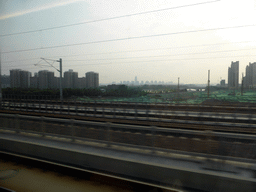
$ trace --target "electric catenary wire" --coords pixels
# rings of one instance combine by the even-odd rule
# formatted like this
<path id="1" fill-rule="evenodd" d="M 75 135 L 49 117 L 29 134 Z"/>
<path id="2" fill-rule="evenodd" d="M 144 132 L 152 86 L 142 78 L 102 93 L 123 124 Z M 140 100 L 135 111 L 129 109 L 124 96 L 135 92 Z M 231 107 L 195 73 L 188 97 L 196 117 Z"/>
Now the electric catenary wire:
<path id="1" fill-rule="evenodd" d="M 127 40 L 136 39 L 147 38 L 164 36 L 177 35 L 181 34 L 194 33 L 203 32 L 220 30 L 231 29 L 240 28 L 251 27 L 255 27 L 256 25 L 256 24 L 253 24 L 249 25 L 235 26 L 227 27 L 213 28 L 197 30 L 184 31 L 176 32 L 161 34 L 150 35 L 140 36 L 131 37 L 123 38 L 112 39 L 106 40 L 97 41 L 81 43 L 71 44 L 62 45 L 45 47 L 30 49 L 17 50 L 13 51 L 2 52 L 2 54 L 14 53 L 21 52 L 31 51 L 48 49 L 59 48 L 64 47 L 77 46 L 89 44 L 105 43 L 117 41 L 123 41 Z"/>
<path id="2" fill-rule="evenodd" d="M 161 9 L 149 11 L 142 12 L 131 14 L 120 16 L 113 17 L 101 19 L 96 20 L 88 21 L 77 23 L 66 25 L 59 26 L 55 27 L 51 27 L 37 30 L 34 30 L 22 32 L 8 34 L 0 35 L 0 37 L 4 37 L 18 35 L 30 33 L 40 32 L 43 31 L 52 30 L 56 29 L 69 27 L 81 25 L 98 22 L 104 21 L 111 20 L 128 17 L 140 15 L 147 14 L 164 11 L 175 9 L 183 8 L 188 7 L 200 5 L 212 3 L 218 2 L 221 0 L 213 0 L 215 1 L 210 1 L 198 3 L 193 4 L 183 5 L 175 7 Z"/>

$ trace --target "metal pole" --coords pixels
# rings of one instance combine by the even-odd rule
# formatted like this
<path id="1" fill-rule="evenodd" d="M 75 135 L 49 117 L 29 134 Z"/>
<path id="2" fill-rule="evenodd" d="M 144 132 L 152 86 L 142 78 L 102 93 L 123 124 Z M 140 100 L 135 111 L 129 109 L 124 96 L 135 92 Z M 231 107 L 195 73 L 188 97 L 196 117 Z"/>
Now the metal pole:
<path id="1" fill-rule="evenodd" d="M 241 92 L 241 96 L 243 96 L 243 92 L 244 80 L 244 73 L 242 73 L 242 79 Z"/>
<path id="2" fill-rule="evenodd" d="M 210 83 L 210 70 L 208 70 L 208 93 L 207 94 L 209 99 L 209 95 Z"/>
<path id="3" fill-rule="evenodd" d="M 180 78 L 178 76 L 178 98 L 177 99 L 179 103 L 179 80 Z"/>
<path id="4" fill-rule="evenodd" d="M 2 83 L 1 78 L 2 80 L 1 69 L 1 51 L 0 53 L 0 110 L 2 107 L 2 86 L 1 81 Z"/>
<path id="5" fill-rule="evenodd" d="M 60 63 L 60 99 L 62 102 L 63 98 L 62 85 L 62 61 L 61 57 L 59 61 Z"/>
<path id="6" fill-rule="evenodd" d="M 179 80 L 180 78 L 178 76 L 178 92 L 179 90 Z"/>

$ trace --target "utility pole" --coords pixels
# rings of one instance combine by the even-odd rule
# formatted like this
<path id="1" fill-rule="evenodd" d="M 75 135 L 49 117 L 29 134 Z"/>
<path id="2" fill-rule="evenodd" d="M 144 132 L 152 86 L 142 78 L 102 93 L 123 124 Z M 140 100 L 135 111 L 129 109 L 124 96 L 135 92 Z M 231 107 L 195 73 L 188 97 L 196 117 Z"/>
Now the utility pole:
<path id="1" fill-rule="evenodd" d="M 179 80 L 180 78 L 178 76 L 178 92 L 179 90 Z"/>
<path id="2" fill-rule="evenodd" d="M 244 73 L 242 73 L 242 79 L 241 92 L 241 96 L 243 96 L 243 92 L 244 80 Z"/>
<path id="3" fill-rule="evenodd" d="M 178 77 L 178 101 L 180 97 L 179 94 L 179 81 L 180 77 Z"/>
<path id="4" fill-rule="evenodd" d="M 209 99 L 209 95 L 210 83 L 210 70 L 208 70 L 208 93 L 207 94 Z"/>
<path id="5" fill-rule="evenodd" d="M 2 81 L 1 68 L 1 51 L 0 53 L 0 110 L 2 107 Z"/>
<path id="6" fill-rule="evenodd" d="M 62 61 L 61 57 L 58 61 L 60 64 L 60 71 L 59 69 L 60 75 L 60 100 L 62 101 L 63 100 L 63 96 L 62 85 Z"/>
<path id="7" fill-rule="evenodd" d="M 40 58 L 43 60 L 48 63 L 48 64 L 59 72 L 60 72 L 60 79 L 59 83 L 60 95 L 60 100 L 63 101 L 63 97 L 62 82 L 62 61 L 61 57 L 59 60 L 54 60 L 50 59 Z M 47 61 L 48 60 L 55 62 L 59 62 L 60 64 L 59 69 L 58 69 L 52 65 L 52 64 Z M 37 65 L 39 64 L 34 64 Z"/>

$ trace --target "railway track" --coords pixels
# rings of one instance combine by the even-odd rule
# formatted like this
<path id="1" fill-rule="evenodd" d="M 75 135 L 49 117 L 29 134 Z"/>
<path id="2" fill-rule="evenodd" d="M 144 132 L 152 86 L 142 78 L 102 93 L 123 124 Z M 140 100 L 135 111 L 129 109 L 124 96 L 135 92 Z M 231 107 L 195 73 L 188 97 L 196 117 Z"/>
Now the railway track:
<path id="1" fill-rule="evenodd" d="M 249 113 L 248 114 L 242 113 L 232 113 L 205 112 L 183 111 L 175 111 L 150 109 L 135 109 L 100 107 L 94 107 L 79 105 L 60 105 L 52 103 L 47 103 L 43 104 L 39 103 L 12 103 L 4 102 L 2 109 L 0 112 L 5 113 L 21 114 L 28 115 L 62 118 L 92 121 L 107 122 L 111 122 L 123 124 L 141 125 L 150 126 L 152 125 L 167 128 L 178 128 L 196 130 L 207 130 L 227 132 L 246 133 L 255 134 L 256 130 L 256 115 Z"/>
<path id="2" fill-rule="evenodd" d="M 15 103 L 17 104 L 22 103 L 37 104 L 60 105 L 71 106 L 92 107 L 115 108 L 138 109 L 159 110 L 166 111 L 164 110 L 173 111 L 182 111 L 213 112 L 232 113 L 237 112 L 235 113 L 249 114 L 256 113 L 256 104 L 252 103 L 244 103 L 224 105 L 214 104 L 210 105 L 202 104 L 197 105 L 187 104 L 179 104 L 157 103 L 144 103 L 122 102 L 85 102 L 73 100 L 68 101 L 48 100 L 37 100 L 15 99 L 3 99 L 3 102 L 8 103 Z"/>

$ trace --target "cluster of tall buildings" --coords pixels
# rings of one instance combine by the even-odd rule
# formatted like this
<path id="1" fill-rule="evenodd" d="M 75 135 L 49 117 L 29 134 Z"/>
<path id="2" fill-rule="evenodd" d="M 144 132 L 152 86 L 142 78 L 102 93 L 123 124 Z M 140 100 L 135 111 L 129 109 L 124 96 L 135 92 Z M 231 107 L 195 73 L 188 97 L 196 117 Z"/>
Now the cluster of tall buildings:
<path id="1" fill-rule="evenodd" d="M 252 88 L 256 88 L 256 62 L 252 63 L 248 63 L 250 64 L 246 66 L 245 78 L 244 76 L 243 78 L 243 87 L 247 89 Z M 228 68 L 228 88 L 233 89 L 237 89 L 239 86 L 239 61 L 237 61 L 231 63 L 231 67 Z"/>
<path id="2" fill-rule="evenodd" d="M 31 72 L 23 70 L 17 69 L 12 69 L 14 70 L 10 70 L 10 87 L 15 88 L 28 88 L 49 89 L 53 89 L 57 88 L 57 90 L 60 86 L 60 78 L 54 76 L 54 72 L 46 70 L 42 70 L 32 76 Z M 94 72 L 89 72 L 85 73 L 85 77 L 78 78 L 78 72 L 74 72 L 71 68 L 69 71 L 64 72 L 64 76 L 62 79 L 62 87 L 65 88 L 95 88 L 99 87 L 99 74 Z"/>
<path id="3" fill-rule="evenodd" d="M 144 84 L 149 85 L 160 85 L 169 84 L 173 84 L 173 82 L 166 82 L 166 83 L 163 81 L 152 81 L 154 80 L 148 81 L 143 82 L 145 81 L 143 81 L 139 82 L 137 78 L 137 76 L 135 76 L 135 80 L 133 81 L 120 81 L 120 84 L 131 85 L 146 85 Z M 114 84 L 115 84 L 115 82 L 111 83 Z"/>

